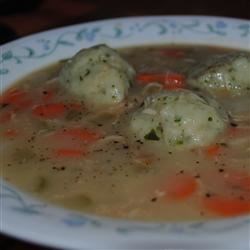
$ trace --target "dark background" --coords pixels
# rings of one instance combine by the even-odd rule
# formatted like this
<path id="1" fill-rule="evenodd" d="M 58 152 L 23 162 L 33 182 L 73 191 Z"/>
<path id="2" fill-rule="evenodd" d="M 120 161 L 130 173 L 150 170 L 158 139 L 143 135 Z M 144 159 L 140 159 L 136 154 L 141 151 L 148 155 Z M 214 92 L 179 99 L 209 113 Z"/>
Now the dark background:
<path id="1" fill-rule="evenodd" d="M 140 0 L 136 1 L 122 0 L 0 0 L 0 44 L 4 43 L 23 36 L 40 31 L 71 24 L 100 19 L 127 16 L 156 15 L 171 15 L 178 14 L 201 15 L 214 15 L 250 19 L 250 0 L 161 0 Z"/>
<path id="2" fill-rule="evenodd" d="M 211 15 L 240 18 L 246 19 L 250 20 L 250 0 L 170 0 L 164 0 L 160 1 L 154 0 L 141 0 L 137 1 L 121 0 L 0 0 L 0 44 L 2 44 L 20 37 L 44 30 L 87 21 L 110 18 L 128 16 L 157 15 L 179 15 L 183 14 L 190 15 Z M 6 236 L 0 235 L 0 249 L 5 250 L 44 250 L 48 248 L 41 247 L 22 242 Z"/>

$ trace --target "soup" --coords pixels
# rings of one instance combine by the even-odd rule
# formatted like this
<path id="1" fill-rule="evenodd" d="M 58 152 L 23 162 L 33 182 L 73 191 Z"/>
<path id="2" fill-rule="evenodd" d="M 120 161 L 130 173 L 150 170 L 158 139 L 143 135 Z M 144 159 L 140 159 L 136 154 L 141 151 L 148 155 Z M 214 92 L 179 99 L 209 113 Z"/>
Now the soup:
<path id="1" fill-rule="evenodd" d="M 202 220 L 242 215 L 250 213 L 250 87 L 248 75 L 250 71 L 249 52 L 231 50 L 222 48 L 201 46 L 150 46 L 119 49 L 122 59 L 107 48 L 85 50 L 69 61 L 62 61 L 25 77 L 6 90 L 1 97 L 0 118 L 0 134 L 3 147 L 1 160 L 2 176 L 5 180 L 42 199 L 61 206 L 83 212 L 111 217 L 150 221 L 169 221 Z"/>

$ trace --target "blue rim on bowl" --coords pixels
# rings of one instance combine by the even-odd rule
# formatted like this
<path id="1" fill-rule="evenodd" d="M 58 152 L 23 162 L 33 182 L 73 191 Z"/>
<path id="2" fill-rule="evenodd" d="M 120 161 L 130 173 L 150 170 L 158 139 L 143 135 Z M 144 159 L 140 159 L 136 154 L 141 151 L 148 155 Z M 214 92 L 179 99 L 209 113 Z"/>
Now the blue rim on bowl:
<path id="1" fill-rule="evenodd" d="M 249 245 L 250 217 L 247 216 L 217 221 L 176 223 L 148 223 L 127 221 L 82 214 L 53 206 L 29 196 L 1 179 L 0 197 L 1 201 L 1 231 L 12 236 L 47 245 L 64 248 L 82 249 L 97 248 L 130 249 L 180 248 L 198 249 L 202 248 L 219 249 L 246 249 Z M 16 80 L 35 70 L 59 60 L 69 57 L 82 48 L 101 43 L 105 43 L 115 48 L 146 44 L 195 44 L 212 45 L 250 50 L 250 21 L 229 18 L 196 16 L 150 16 L 148 17 L 138 17 L 124 18 L 93 22 L 47 31 L 20 39 L 2 46 L 0 60 L 0 78 L 2 91 Z M 4 171 L 4 166 L 1 166 L 1 171 Z"/>

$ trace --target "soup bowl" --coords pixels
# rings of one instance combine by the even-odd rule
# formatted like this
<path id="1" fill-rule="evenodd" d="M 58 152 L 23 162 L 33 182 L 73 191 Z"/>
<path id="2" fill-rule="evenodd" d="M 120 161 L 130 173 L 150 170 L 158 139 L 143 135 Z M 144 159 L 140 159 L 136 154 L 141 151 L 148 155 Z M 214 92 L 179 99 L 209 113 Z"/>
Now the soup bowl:
<path id="1" fill-rule="evenodd" d="M 182 249 L 249 249 L 250 239 L 250 216 L 244 216 L 235 218 L 206 221 L 180 222 L 173 223 L 163 222 L 142 222 L 108 218 L 81 213 L 58 207 L 37 199 L 1 179 L 1 232 L 25 240 L 49 246 L 66 249 L 161 249 L 165 248 Z M 209 45 L 240 49 L 250 50 L 250 21 L 217 17 L 195 16 L 150 16 L 146 17 L 136 17 L 116 19 L 86 23 L 48 31 L 23 38 L 7 44 L 1 47 L 0 67 L 1 92 L 17 80 L 31 72 L 60 60 L 71 56 L 84 47 L 89 47 L 97 44 L 104 43 L 116 48 L 138 45 L 165 44 L 174 44 Z M 3 173 L 5 166 L 1 166 L 1 172 Z M 5 146 L 1 144 L 1 150 Z"/>

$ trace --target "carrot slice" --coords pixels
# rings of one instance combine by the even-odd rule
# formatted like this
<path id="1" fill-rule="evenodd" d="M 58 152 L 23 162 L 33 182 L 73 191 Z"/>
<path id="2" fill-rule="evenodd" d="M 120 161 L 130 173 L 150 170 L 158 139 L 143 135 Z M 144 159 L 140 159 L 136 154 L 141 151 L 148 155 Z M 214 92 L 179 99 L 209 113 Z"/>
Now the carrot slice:
<path id="1" fill-rule="evenodd" d="M 27 92 L 24 91 L 19 89 L 9 89 L 4 95 L 0 97 L 0 103 L 3 104 L 11 104 L 16 106 L 20 108 L 26 108 L 31 106 L 32 102 L 30 98 L 27 93 Z"/>
<path id="2" fill-rule="evenodd" d="M 213 196 L 208 198 L 204 198 L 203 203 L 204 208 L 213 213 L 222 216 L 234 216 L 246 214 L 246 213 L 250 212 L 250 201 L 242 200 L 234 198 L 229 198 L 218 196 Z"/>
<path id="3" fill-rule="evenodd" d="M 216 144 L 212 145 L 208 146 L 210 147 L 205 148 L 205 154 L 210 157 L 218 156 L 221 152 L 222 151 L 222 147 L 220 145 Z"/>
<path id="4" fill-rule="evenodd" d="M 14 104 L 18 102 L 23 99 L 24 96 L 26 95 L 24 91 L 17 89 L 11 89 L 9 90 L 5 93 L 5 94 L 1 96 L 0 102 L 3 103 Z"/>
<path id="5" fill-rule="evenodd" d="M 152 82 L 157 82 L 163 85 L 164 88 L 170 90 L 182 88 L 186 87 L 185 86 L 185 78 L 183 75 L 175 73 L 161 73 L 163 74 L 158 73 L 154 74 L 155 73 L 142 73 L 138 75 L 137 74 L 136 80 L 137 80 L 139 84 L 144 85 L 148 84 Z"/>
<path id="6" fill-rule="evenodd" d="M 49 118 L 47 119 L 57 118 L 63 115 L 65 111 L 65 105 L 61 103 L 51 103 L 49 104 L 39 105 L 34 107 L 32 111 L 33 115 L 42 118 Z"/>
<path id="7" fill-rule="evenodd" d="M 65 148 L 60 148 L 55 151 L 56 156 L 60 157 L 64 157 L 77 158 L 85 155 L 86 153 L 85 151 L 77 149 Z"/>
<path id="8" fill-rule="evenodd" d="M 165 56 L 173 58 L 180 59 L 184 57 L 185 56 L 185 52 L 184 51 L 180 49 L 169 48 L 167 49 L 160 50 L 160 53 Z"/>
<path id="9" fill-rule="evenodd" d="M 166 192 L 166 197 L 172 199 L 177 200 L 181 200 L 186 199 L 190 197 L 196 192 L 198 188 L 198 184 L 196 179 L 190 175 L 178 175 L 169 179 L 165 188 Z"/>
<path id="10" fill-rule="evenodd" d="M 73 139 L 79 139 L 85 142 L 86 143 L 92 143 L 96 141 L 101 138 L 102 135 L 99 132 L 95 131 L 85 128 L 69 128 L 62 131 L 57 132 L 56 135 L 59 136 L 67 136 L 72 138 Z"/>
<path id="11" fill-rule="evenodd" d="M 18 136 L 19 134 L 19 132 L 17 130 L 13 129 L 7 129 L 7 130 L 3 132 L 3 136 L 9 138 L 14 138 Z"/>
<path id="12" fill-rule="evenodd" d="M 171 89 L 175 89 L 184 88 L 185 86 L 185 78 L 184 76 L 180 74 L 176 74 L 172 73 L 173 74 L 167 74 L 169 75 L 165 78 L 164 87 L 165 88 L 171 90 Z"/>

